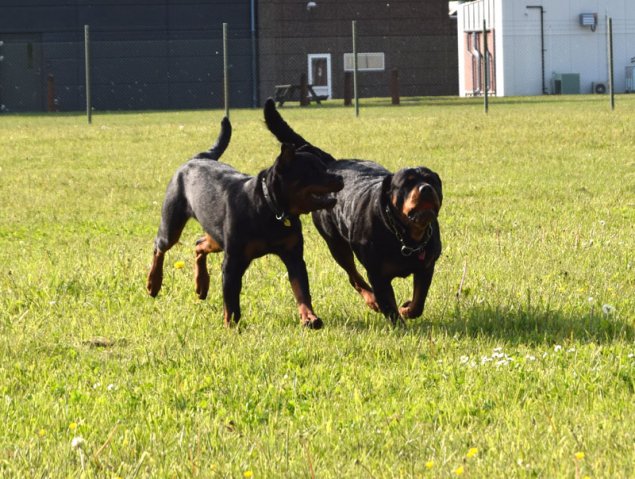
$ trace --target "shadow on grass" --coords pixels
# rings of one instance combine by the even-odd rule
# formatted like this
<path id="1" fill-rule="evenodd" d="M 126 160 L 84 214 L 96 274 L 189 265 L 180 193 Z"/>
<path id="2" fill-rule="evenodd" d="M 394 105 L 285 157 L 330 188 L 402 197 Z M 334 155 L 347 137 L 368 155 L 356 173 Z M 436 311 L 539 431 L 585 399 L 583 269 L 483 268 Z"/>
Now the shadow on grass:
<path id="1" fill-rule="evenodd" d="M 549 345 L 572 341 L 587 343 L 606 344 L 635 340 L 635 328 L 611 314 L 605 314 L 601 311 L 589 312 L 574 311 L 568 312 L 539 307 L 528 308 L 494 307 L 489 305 L 461 306 L 457 304 L 453 311 L 446 311 L 442 318 L 432 318 L 424 313 L 422 317 L 407 321 L 405 326 L 397 326 L 396 329 L 404 334 L 417 334 L 427 336 L 432 333 L 444 332 L 449 336 L 480 338 L 487 337 L 502 341 L 510 345 Z M 359 332 L 372 330 L 393 329 L 387 320 L 378 314 L 365 315 L 356 319 L 332 318 L 332 324 L 344 323 L 346 328 Z"/>

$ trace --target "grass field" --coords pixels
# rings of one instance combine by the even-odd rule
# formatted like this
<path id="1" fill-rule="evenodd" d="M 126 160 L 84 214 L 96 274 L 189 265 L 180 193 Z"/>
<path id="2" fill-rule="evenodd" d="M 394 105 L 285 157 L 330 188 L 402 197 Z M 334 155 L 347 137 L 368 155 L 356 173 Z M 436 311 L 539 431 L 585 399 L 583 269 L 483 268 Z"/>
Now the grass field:
<path id="1" fill-rule="evenodd" d="M 450 478 L 454 477 L 635 478 L 635 96 L 618 96 L 616 112 L 611 113 L 605 96 L 494 99 L 486 116 L 479 101 L 424 97 L 393 108 L 382 101 L 362 101 L 361 118 L 338 105 L 283 109 L 283 114 L 299 132 L 338 157 L 373 159 L 392 169 L 423 164 L 439 172 L 444 182 L 444 203 L 440 217 L 444 247 L 423 316 L 398 329 L 366 308 L 331 257 L 308 217 L 304 218 L 306 253 L 314 306 L 327 325 L 320 331 L 302 330 L 282 263 L 275 256 L 256 260 L 245 276 L 242 296 L 243 318 L 238 329 L 223 328 L 219 254 L 208 260 L 212 283 L 207 301 L 196 300 L 192 275 L 194 242 L 201 230 L 191 221 L 178 245 L 167 254 L 165 286 L 156 300 L 146 295 L 144 285 L 166 185 L 177 166 L 214 141 L 222 113 L 218 111 L 96 114 L 90 127 L 82 115 L 0 115 L 0 422 L 0 477 Z M 271 164 L 279 147 L 264 127 L 260 110 L 232 111 L 234 136 L 223 160 L 252 175 Z M 409 299 L 410 281 L 396 280 L 397 301 Z"/>

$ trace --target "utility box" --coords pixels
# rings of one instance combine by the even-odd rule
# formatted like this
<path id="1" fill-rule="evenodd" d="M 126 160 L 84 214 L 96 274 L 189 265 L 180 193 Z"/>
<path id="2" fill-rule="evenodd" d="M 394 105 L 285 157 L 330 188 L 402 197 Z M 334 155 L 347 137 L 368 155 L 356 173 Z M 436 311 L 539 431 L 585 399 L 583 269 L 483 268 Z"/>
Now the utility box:
<path id="1" fill-rule="evenodd" d="M 626 83 L 625 89 L 626 93 L 630 93 L 635 92 L 634 76 L 635 74 L 635 66 L 627 66 L 626 68 L 625 66 L 626 72 L 626 80 L 625 85 Z"/>
<path id="2" fill-rule="evenodd" d="M 560 74 L 554 74 L 552 81 L 552 88 L 553 94 L 580 94 L 580 77 L 579 73 L 562 73 Z"/>

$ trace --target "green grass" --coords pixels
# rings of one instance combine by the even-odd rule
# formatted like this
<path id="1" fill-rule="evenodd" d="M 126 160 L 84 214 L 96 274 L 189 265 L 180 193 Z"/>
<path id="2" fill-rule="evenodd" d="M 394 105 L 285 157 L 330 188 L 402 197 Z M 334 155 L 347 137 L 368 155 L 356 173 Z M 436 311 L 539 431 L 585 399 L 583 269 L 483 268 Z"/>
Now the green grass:
<path id="1" fill-rule="evenodd" d="M 423 317 L 397 328 L 366 308 L 336 265 L 309 219 L 305 217 L 306 254 L 314 306 L 327 325 L 320 332 L 302 330 L 282 263 L 273 256 L 255 261 L 244 278 L 241 327 L 230 330 L 223 328 L 219 254 L 208 261 L 212 282 L 209 299 L 197 301 L 192 283 L 193 243 L 201 229 L 191 221 L 178 245 L 168 253 L 164 286 L 157 300 L 146 296 L 144 286 L 165 187 L 177 166 L 214 141 L 222 113 L 218 111 L 113 114 L 97 113 L 90 127 L 81 115 L 0 115 L 0 422 L 0 477 L 291 477 L 345 478 L 475 477 L 634 477 L 635 407 L 635 96 L 620 96 L 612 114 L 604 96 L 494 99 L 487 117 L 479 101 L 442 98 L 416 98 L 394 108 L 382 100 L 362 101 L 361 118 L 333 103 L 317 108 L 283 108 L 283 114 L 299 132 L 338 157 L 374 159 L 391 169 L 423 164 L 439 172 L 444 182 L 444 205 L 440 213 L 444 246 Z M 250 175 L 271 164 L 279 147 L 263 126 L 261 111 L 232 111 L 234 135 L 224 160 Z M 398 301 L 409 299 L 410 280 L 395 280 Z M 86 442 L 73 449 L 76 436 Z M 185 269 L 171 266 L 182 259 Z"/>

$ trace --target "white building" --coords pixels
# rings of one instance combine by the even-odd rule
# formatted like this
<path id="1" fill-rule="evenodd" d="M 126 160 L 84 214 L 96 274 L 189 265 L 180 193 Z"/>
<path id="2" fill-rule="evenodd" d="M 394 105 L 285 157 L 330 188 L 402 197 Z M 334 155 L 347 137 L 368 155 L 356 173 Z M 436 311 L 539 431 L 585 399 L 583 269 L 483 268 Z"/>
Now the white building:
<path id="1" fill-rule="evenodd" d="M 583 93 L 600 92 L 609 85 L 607 18 L 612 17 L 613 34 L 614 92 L 635 92 L 633 73 L 635 66 L 635 0 L 478 0 L 459 4 L 457 13 L 459 68 L 459 88 L 461 96 L 481 95 L 483 88 L 483 19 L 486 23 L 489 58 L 489 91 L 498 96 L 532 95 L 562 93 Z"/>

